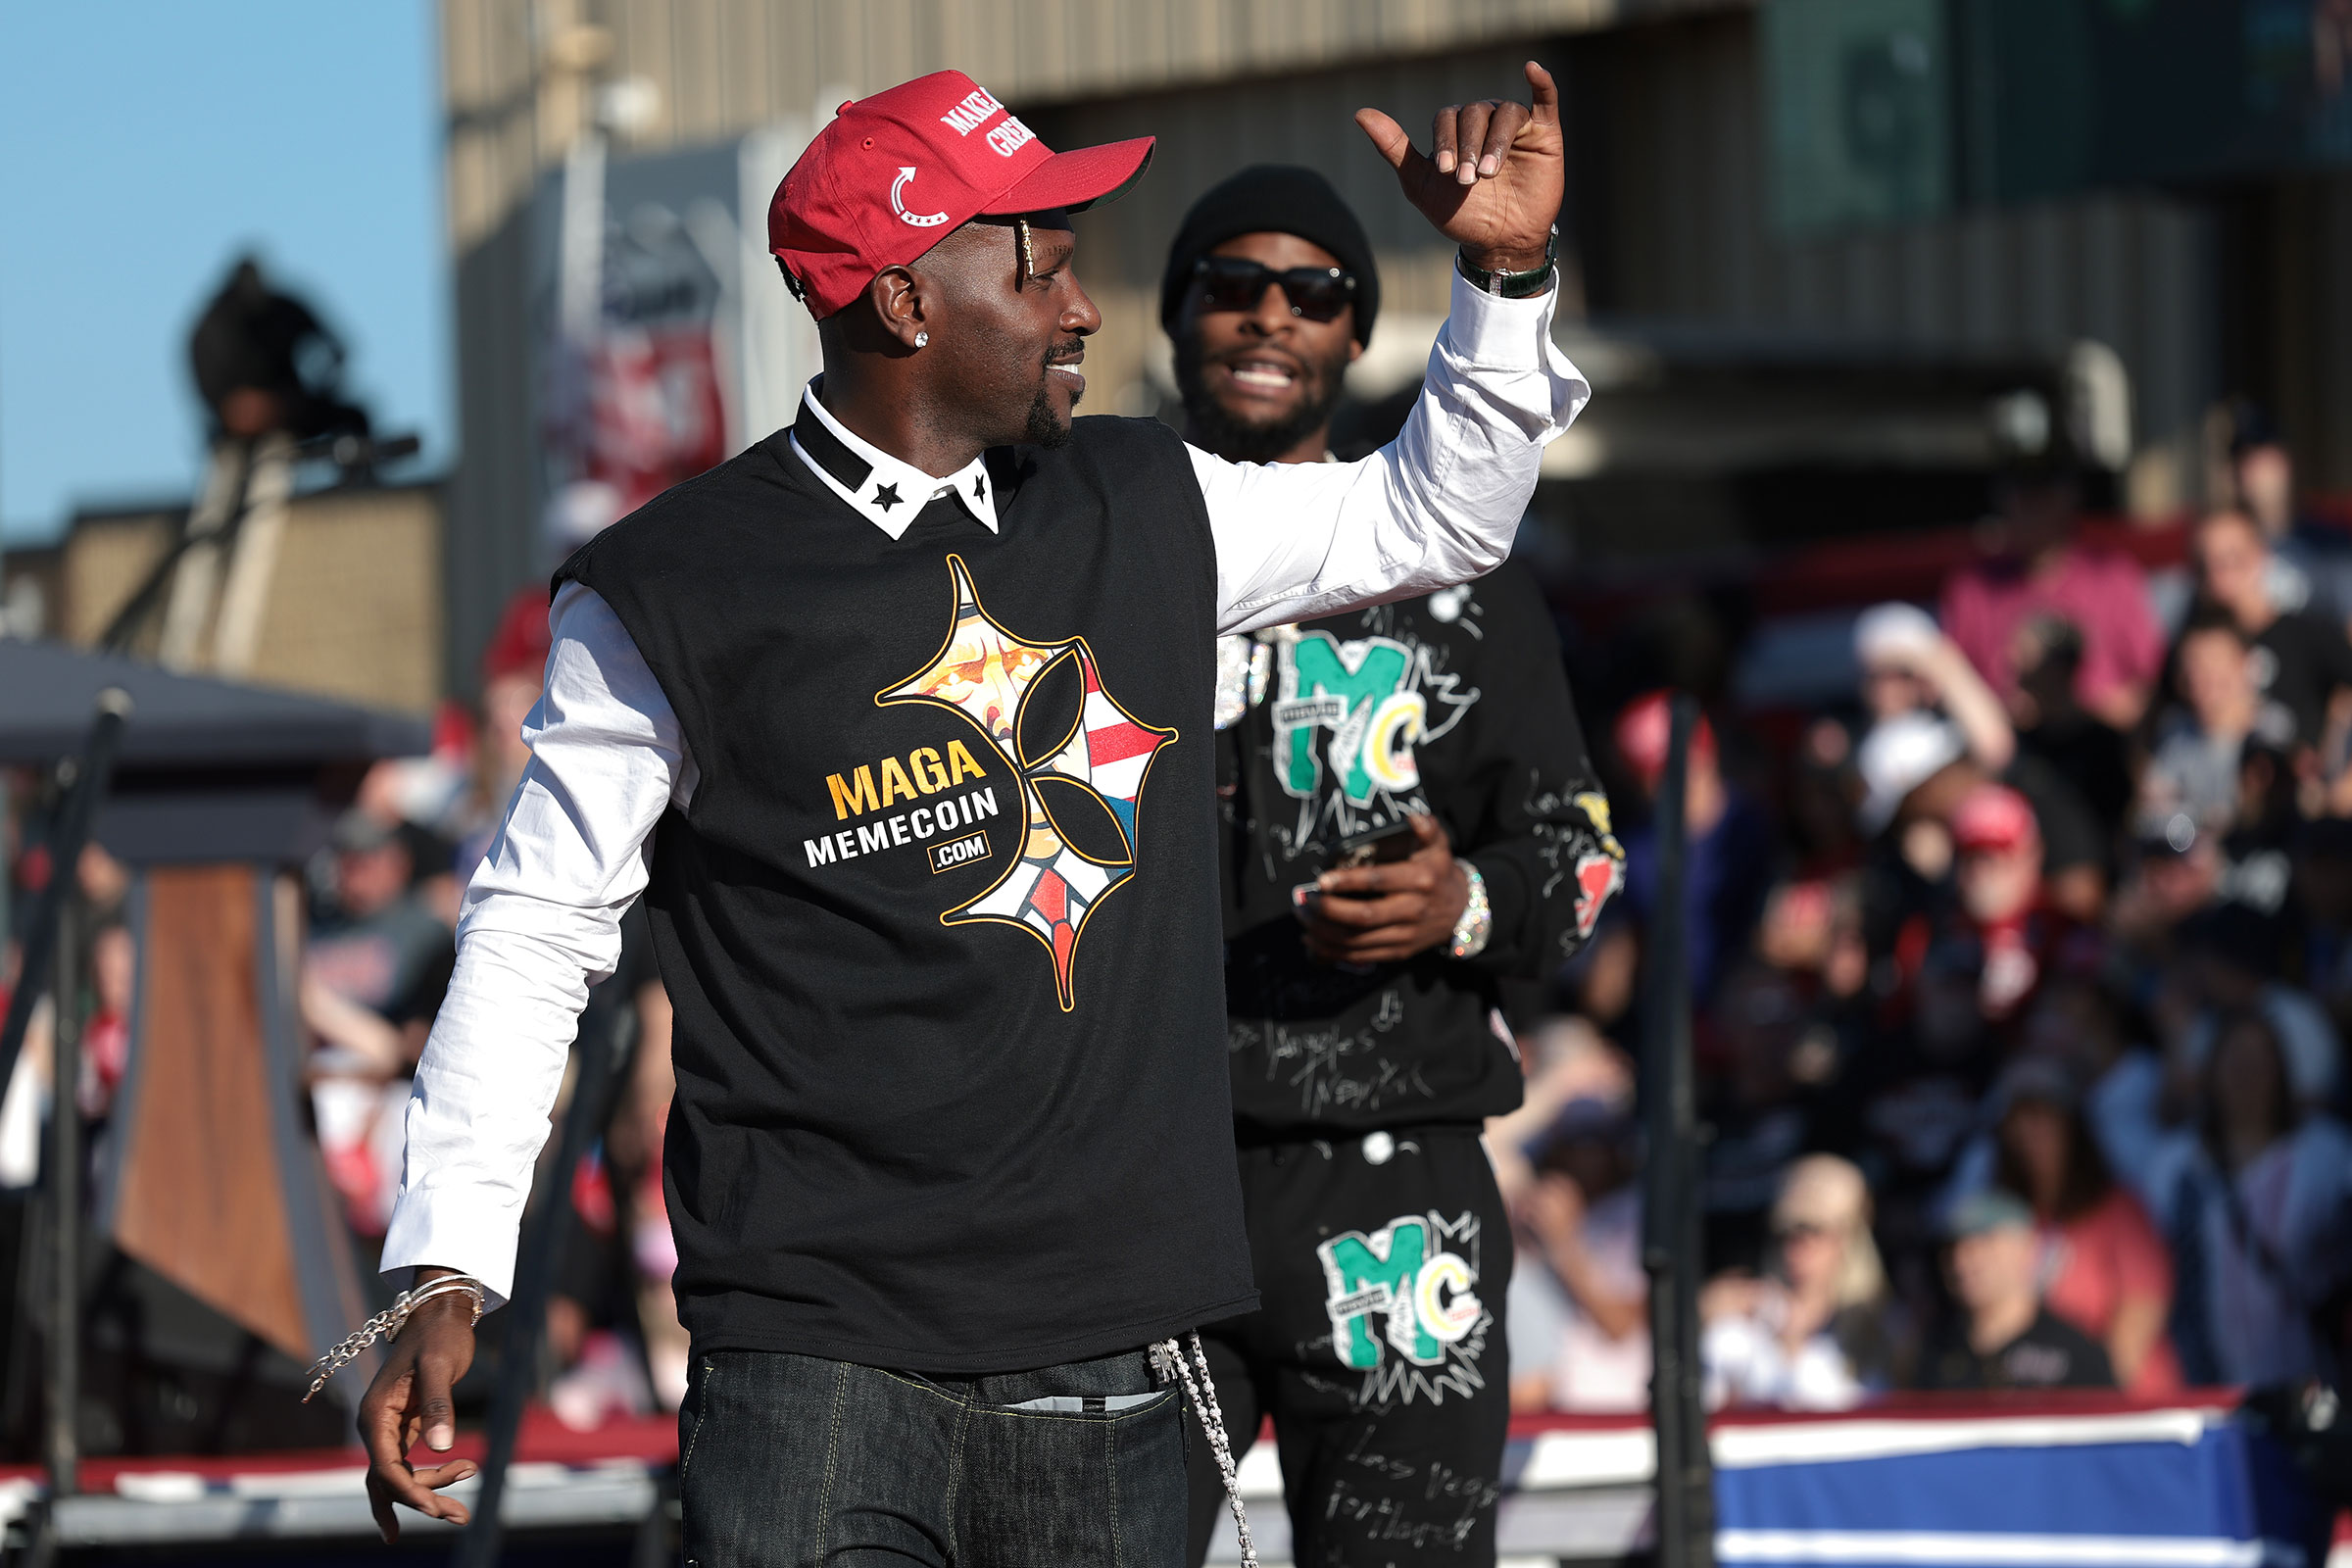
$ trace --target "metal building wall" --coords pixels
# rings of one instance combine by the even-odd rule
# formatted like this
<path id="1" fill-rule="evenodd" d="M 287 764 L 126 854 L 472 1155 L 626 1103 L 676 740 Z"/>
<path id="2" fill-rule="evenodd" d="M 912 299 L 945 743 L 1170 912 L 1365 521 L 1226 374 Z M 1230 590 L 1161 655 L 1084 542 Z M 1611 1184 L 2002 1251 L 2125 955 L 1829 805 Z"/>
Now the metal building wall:
<path id="1" fill-rule="evenodd" d="M 1572 83 L 1585 100 L 1579 123 L 1606 125 L 1606 144 L 1586 184 L 1595 210 L 1579 216 L 1593 244 L 1585 257 L 1594 312 L 1936 350 L 2062 349 L 2075 339 L 2093 338 L 2118 351 L 2133 380 L 2135 444 L 2165 447 L 2141 468 L 2142 485 L 2193 499 L 2199 425 L 2209 402 L 2221 393 L 2216 216 L 2195 201 L 2152 193 L 2106 193 L 2014 209 L 1972 211 L 1941 220 L 1793 240 L 1775 229 L 1769 211 L 1753 16 L 1725 16 L 1578 41 Z"/>

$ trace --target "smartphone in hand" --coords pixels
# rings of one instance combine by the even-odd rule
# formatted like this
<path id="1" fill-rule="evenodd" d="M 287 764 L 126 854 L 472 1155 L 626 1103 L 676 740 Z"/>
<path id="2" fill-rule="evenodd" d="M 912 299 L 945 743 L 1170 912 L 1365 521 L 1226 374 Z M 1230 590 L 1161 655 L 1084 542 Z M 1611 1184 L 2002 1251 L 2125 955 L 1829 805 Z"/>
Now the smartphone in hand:
<path id="1" fill-rule="evenodd" d="M 1336 870 L 1394 863 L 1409 858 L 1417 850 L 1419 842 L 1410 817 L 1400 817 L 1390 823 L 1346 837 L 1339 842 L 1333 865 Z M 1314 919 L 1324 894 L 1316 883 L 1297 884 L 1292 891 L 1293 911 L 1302 922 Z"/>

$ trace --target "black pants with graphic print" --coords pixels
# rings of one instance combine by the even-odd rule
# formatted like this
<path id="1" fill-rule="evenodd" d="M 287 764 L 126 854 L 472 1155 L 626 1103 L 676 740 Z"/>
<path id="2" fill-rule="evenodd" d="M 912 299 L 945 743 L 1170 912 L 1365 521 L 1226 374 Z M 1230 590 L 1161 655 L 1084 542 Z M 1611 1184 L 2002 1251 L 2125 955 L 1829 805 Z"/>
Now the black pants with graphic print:
<path id="1" fill-rule="evenodd" d="M 1508 1421 L 1508 1369 L 1503 1311 L 1512 1259 L 1508 1221 L 1475 1127 L 1411 1127 L 1347 1141 L 1244 1146 L 1238 1152 L 1261 1311 L 1201 1331 L 1237 1461 L 1266 1416 L 1273 1417 L 1298 1568 L 1409 1568 L 1436 1564 L 1492 1566 L 1495 1559 L 1495 1512 Z M 1203 1563 L 1225 1502 L 1207 1445 L 1195 1442 L 1187 1452 L 1191 1487 L 1190 1562 Z"/>

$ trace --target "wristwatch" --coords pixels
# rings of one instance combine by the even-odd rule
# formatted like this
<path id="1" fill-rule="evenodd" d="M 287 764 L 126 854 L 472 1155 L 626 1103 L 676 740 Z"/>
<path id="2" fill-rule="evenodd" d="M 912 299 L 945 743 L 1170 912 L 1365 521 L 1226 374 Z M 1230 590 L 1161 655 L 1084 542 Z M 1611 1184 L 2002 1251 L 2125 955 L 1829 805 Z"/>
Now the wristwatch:
<path id="1" fill-rule="evenodd" d="M 1470 861 L 1456 858 L 1466 880 L 1467 896 L 1463 909 L 1455 924 L 1450 949 L 1450 956 L 1458 960 L 1475 957 L 1485 950 L 1492 935 L 1493 915 L 1487 888 L 1481 873 Z"/>
<path id="2" fill-rule="evenodd" d="M 1517 299 L 1537 296 L 1551 286 L 1558 254 L 1558 231 L 1555 223 L 1548 232 L 1543 263 L 1537 269 L 1518 272 L 1491 271 L 1473 267 L 1463 252 L 1457 250 L 1456 267 L 1459 274 L 1481 291 L 1499 297 Z"/>

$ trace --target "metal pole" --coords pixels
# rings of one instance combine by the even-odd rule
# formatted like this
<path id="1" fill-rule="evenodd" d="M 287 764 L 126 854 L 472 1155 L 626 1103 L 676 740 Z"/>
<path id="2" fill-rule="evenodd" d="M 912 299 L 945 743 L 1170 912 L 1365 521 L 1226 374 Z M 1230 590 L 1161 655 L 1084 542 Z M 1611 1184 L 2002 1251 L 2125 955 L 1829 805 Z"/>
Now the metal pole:
<path id="1" fill-rule="evenodd" d="M 48 881 L 34 901 L 24 927 L 20 980 L 0 1029 L 0 1094 L 11 1081 L 34 1005 L 42 995 L 56 941 L 62 906 L 88 839 L 98 804 L 109 785 L 122 728 L 133 706 L 130 698 L 122 689 L 110 687 L 100 693 L 79 759 L 60 763 L 57 774 L 61 795 L 47 845 L 50 866 Z"/>
<path id="2" fill-rule="evenodd" d="M 80 999 L 78 900 L 69 892 L 58 913 L 55 956 L 49 1188 L 53 1224 L 51 1323 L 47 1350 L 45 1456 L 52 1499 L 74 1494 L 78 1489 L 77 1408 L 80 1340 L 79 1298 L 82 1138 L 77 1093 L 80 1061 Z"/>
<path id="3" fill-rule="evenodd" d="M 1662 1568 L 1712 1568 L 1713 1499 L 1697 1348 L 1696 1290 L 1701 1267 L 1696 1121 L 1690 1056 L 1690 1020 L 1686 919 L 1688 762 L 1697 709 L 1689 695 L 1672 699 L 1667 760 L 1655 804 L 1659 890 L 1647 938 L 1648 985 L 1642 1074 L 1645 1114 L 1644 1266 L 1650 1281 L 1648 1316 L 1653 1353 L 1651 1402 L 1657 1451 L 1655 1470 L 1657 1559 Z"/>
<path id="4" fill-rule="evenodd" d="M 635 1013 L 622 1005 L 600 1040 L 582 1039 L 579 1074 L 564 1124 L 557 1159 L 548 1172 L 548 1187 L 529 1221 L 519 1255 L 508 1334 L 504 1342 L 482 1471 L 471 1523 L 459 1544 L 454 1568 L 492 1568 L 498 1560 L 503 1526 L 501 1513 L 506 1477 L 514 1453 L 522 1411 L 536 1382 L 550 1282 L 568 1202 L 572 1175 L 600 1128 L 633 1038 Z"/>

